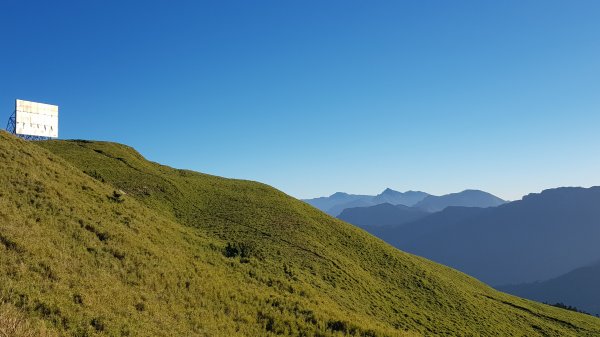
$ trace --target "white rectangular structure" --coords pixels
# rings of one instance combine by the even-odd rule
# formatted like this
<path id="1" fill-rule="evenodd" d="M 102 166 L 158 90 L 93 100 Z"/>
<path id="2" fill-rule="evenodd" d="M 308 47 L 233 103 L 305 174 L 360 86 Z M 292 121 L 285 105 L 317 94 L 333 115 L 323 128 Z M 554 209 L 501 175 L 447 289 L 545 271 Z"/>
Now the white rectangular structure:
<path id="1" fill-rule="evenodd" d="M 16 99 L 15 114 L 16 124 L 15 133 L 23 135 L 37 136 L 54 138 L 58 138 L 58 106 Z"/>

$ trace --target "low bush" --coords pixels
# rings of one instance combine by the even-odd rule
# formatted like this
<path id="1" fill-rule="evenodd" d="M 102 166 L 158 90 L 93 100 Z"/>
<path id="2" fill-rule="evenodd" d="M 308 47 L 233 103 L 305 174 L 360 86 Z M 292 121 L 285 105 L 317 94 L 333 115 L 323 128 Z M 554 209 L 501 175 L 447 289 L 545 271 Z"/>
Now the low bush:
<path id="1" fill-rule="evenodd" d="M 235 243 L 228 242 L 226 247 L 224 249 L 223 254 L 227 257 L 231 258 L 235 257 L 239 257 L 243 259 L 248 259 L 252 257 L 258 257 L 258 251 L 255 245 L 251 243 L 243 242 L 233 242 Z"/>

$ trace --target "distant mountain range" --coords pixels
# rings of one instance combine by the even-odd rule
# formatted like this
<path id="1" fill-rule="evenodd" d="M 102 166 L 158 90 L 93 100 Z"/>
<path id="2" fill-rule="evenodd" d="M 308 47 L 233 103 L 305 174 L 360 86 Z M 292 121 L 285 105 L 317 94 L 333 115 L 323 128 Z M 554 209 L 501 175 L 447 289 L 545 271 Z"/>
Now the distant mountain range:
<path id="1" fill-rule="evenodd" d="M 508 203 L 486 192 L 471 190 L 440 196 L 425 195 L 422 199 L 409 206 L 389 202 L 373 205 L 368 205 L 383 200 L 384 196 L 405 195 L 389 189 L 378 196 L 358 196 L 352 201 L 340 204 L 332 204 L 332 209 L 344 208 L 338 218 L 363 228 L 401 250 L 413 253 L 460 270 L 469 274 L 508 293 L 547 303 L 564 303 L 593 314 L 600 314 L 600 247 L 600 187 L 586 188 L 557 188 L 526 196 L 521 200 Z M 350 205 L 362 205 L 362 207 L 347 207 Z M 333 197 L 320 199 L 332 201 Z"/>
<path id="2" fill-rule="evenodd" d="M 438 212 L 450 206 L 477 207 L 494 207 L 506 203 L 506 201 L 486 192 L 478 190 L 466 190 L 461 192 L 438 196 L 429 195 L 422 200 L 415 204 L 415 207 L 430 212 Z"/>
<path id="3" fill-rule="evenodd" d="M 430 196 L 429 194 L 424 192 L 418 191 L 412 191 L 400 192 L 387 188 L 380 194 L 374 197 L 371 201 L 375 204 L 390 203 L 388 204 L 397 205 L 412 206 Z"/>
<path id="4" fill-rule="evenodd" d="M 564 303 L 575 307 L 591 314 L 600 315 L 600 261 L 589 266 L 581 267 L 555 278 L 546 281 L 515 285 L 503 286 L 495 287 L 499 290 L 518 296 L 527 298 L 538 301 L 552 304 L 557 303 Z"/>
<path id="5" fill-rule="evenodd" d="M 328 197 L 323 197 L 311 199 L 304 199 L 303 201 L 333 216 L 338 216 L 344 210 L 348 208 L 359 207 L 365 207 L 388 203 L 394 205 L 399 205 L 412 206 L 430 195 L 424 192 L 416 191 L 399 192 L 388 188 L 378 195 L 357 195 L 340 192 L 335 193 Z"/>
<path id="6" fill-rule="evenodd" d="M 516 284 L 547 280 L 559 276 L 579 267 L 585 266 L 600 260 L 600 187 L 587 188 L 559 188 L 528 195 L 521 200 L 490 208 L 449 207 L 441 211 L 410 222 L 406 222 L 393 226 L 377 227 L 361 218 L 361 224 L 367 224 L 366 229 L 398 248 L 436 261 L 458 269 L 492 285 Z M 386 223 L 393 224 L 392 220 L 386 218 Z M 406 217 L 397 217 L 401 220 Z"/>
<path id="7" fill-rule="evenodd" d="M 435 212 L 450 206 L 483 207 L 492 207 L 505 203 L 505 201 L 486 192 L 475 190 L 466 190 L 458 193 L 454 193 L 441 196 L 436 196 L 420 191 L 413 191 L 399 192 L 388 188 L 378 195 L 356 195 L 339 192 L 335 193 L 328 197 L 324 197 L 302 200 L 309 204 L 333 216 L 339 216 L 344 210 L 359 207 L 369 207 L 387 203 L 393 205 L 402 205 L 417 208 L 427 212 Z"/>
<path id="8" fill-rule="evenodd" d="M 368 206 L 373 205 L 369 202 L 376 196 L 366 195 L 358 195 L 350 194 L 342 192 L 337 192 L 328 197 L 322 197 L 310 199 L 304 199 L 303 201 L 324 212 L 330 215 L 335 216 L 339 215 L 344 208 L 339 209 L 340 205 L 351 205 L 348 207 L 353 207 Z"/>

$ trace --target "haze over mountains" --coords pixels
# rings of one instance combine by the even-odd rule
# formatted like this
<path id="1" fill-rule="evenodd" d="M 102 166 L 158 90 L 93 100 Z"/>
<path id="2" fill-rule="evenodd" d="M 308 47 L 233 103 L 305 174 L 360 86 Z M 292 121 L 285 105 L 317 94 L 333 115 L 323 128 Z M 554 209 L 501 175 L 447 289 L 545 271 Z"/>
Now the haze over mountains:
<path id="1" fill-rule="evenodd" d="M 463 190 L 465 191 L 439 196 L 430 195 L 417 203 L 414 207 L 430 212 L 437 212 L 451 206 L 474 207 L 482 207 L 482 208 L 499 206 L 507 202 L 489 193 L 478 190 Z"/>
<path id="2" fill-rule="evenodd" d="M 490 207 L 497 206 L 505 202 L 505 201 L 486 192 L 477 190 L 466 190 L 461 192 L 438 196 L 431 195 L 427 193 L 419 191 L 412 191 L 400 192 L 387 188 L 381 193 L 375 196 L 369 195 L 356 195 L 339 192 L 335 193 L 328 197 L 324 197 L 302 200 L 313 206 L 333 216 L 338 216 L 346 209 L 358 207 L 367 207 L 387 203 L 394 205 L 402 205 L 417 208 L 427 212 L 433 212 L 441 210 L 446 207 L 451 206 L 482 207 Z"/>
<path id="3" fill-rule="evenodd" d="M 452 223 L 443 219 L 439 220 L 445 225 L 402 246 L 403 249 L 461 270 L 491 285 L 501 285 L 546 280 L 600 260 L 600 246 L 598 242 L 600 235 L 600 187 L 588 188 L 563 188 L 546 190 L 541 193 L 527 195 L 521 200 L 512 202 L 498 207 L 485 209 L 473 215 Z M 393 237 L 404 236 L 403 231 L 401 226 L 390 233 Z M 419 224 L 406 224 L 408 229 Z"/>
<path id="4" fill-rule="evenodd" d="M 521 200 L 487 208 L 449 206 L 438 212 L 415 215 L 415 207 L 403 207 L 390 205 L 347 209 L 338 217 L 363 228 L 398 248 L 461 270 L 485 282 L 517 295 L 551 303 L 562 302 L 599 315 L 596 299 L 600 299 L 600 288 L 592 285 L 599 275 L 600 252 L 600 187 L 587 188 L 557 188 L 526 196 Z"/>
<path id="5" fill-rule="evenodd" d="M 337 192 L 328 197 L 324 197 L 302 200 L 332 216 L 337 216 L 346 208 L 371 206 L 386 203 L 396 205 L 400 204 L 408 206 L 412 206 L 430 195 L 419 191 L 415 191 L 399 192 L 388 188 L 378 195 L 357 195 L 341 192 Z"/>

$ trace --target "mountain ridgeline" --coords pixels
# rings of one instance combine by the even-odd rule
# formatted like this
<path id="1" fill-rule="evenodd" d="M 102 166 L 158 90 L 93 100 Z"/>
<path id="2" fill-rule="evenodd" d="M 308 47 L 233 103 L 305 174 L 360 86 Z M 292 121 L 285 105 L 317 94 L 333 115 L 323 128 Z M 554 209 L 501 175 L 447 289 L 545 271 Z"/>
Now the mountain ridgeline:
<path id="1" fill-rule="evenodd" d="M 476 190 L 466 190 L 461 192 L 438 196 L 431 195 L 424 192 L 416 191 L 399 192 L 388 188 L 381 193 L 375 196 L 365 195 L 356 195 L 338 192 L 328 197 L 323 197 L 311 199 L 305 199 L 304 201 L 317 208 L 333 216 L 339 217 L 345 210 L 353 208 L 365 208 L 387 203 L 393 205 L 401 205 L 415 208 L 424 212 L 436 212 L 451 206 L 474 207 L 495 207 L 507 202 L 487 192 Z M 373 213 L 373 210 L 367 211 Z"/>
<path id="2" fill-rule="evenodd" d="M 434 196 L 432 195 L 428 196 L 416 204 L 415 207 L 428 212 L 437 212 L 451 206 L 470 207 L 479 207 L 483 208 L 490 207 L 495 207 L 503 204 L 507 202 L 489 193 L 478 190 L 466 190 L 458 193 L 453 193 L 441 196 Z"/>
<path id="3" fill-rule="evenodd" d="M 147 161 L 130 147 L 113 143 L 82 141 L 26 142 L 0 131 L 0 312 L 0 320 L 6 312 L 22 317 L 37 332 L 29 335 L 108 336 L 397 336 L 454 335 L 599 336 L 600 319 L 503 294 L 458 271 L 397 250 L 360 229 L 329 216 L 264 184 L 218 177 L 168 167 Z"/>
<path id="4" fill-rule="evenodd" d="M 345 209 L 357 207 L 363 207 L 374 206 L 380 204 L 388 203 L 394 205 L 398 205 L 413 206 L 430 195 L 424 192 L 416 191 L 399 192 L 388 188 L 380 194 L 374 196 L 370 195 L 356 195 L 339 192 L 335 193 L 328 197 L 323 197 L 311 199 L 305 199 L 304 201 L 313 206 L 333 216 L 337 216 Z"/>
<path id="5" fill-rule="evenodd" d="M 453 267 L 465 272 L 491 285 L 500 285 L 526 283 L 550 279 L 568 272 L 576 268 L 592 264 L 600 259 L 600 246 L 597 241 L 600 236 L 600 186 L 590 188 L 561 188 L 544 191 L 538 194 L 531 194 L 519 200 L 493 208 L 483 209 L 454 222 L 438 217 L 438 229 L 404 244 L 397 246 L 402 249 Z M 405 235 L 405 231 L 421 225 L 417 223 L 411 223 L 390 231 L 384 239 L 392 242 Z"/>
<path id="6" fill-rule="evenodd" d="M 428 197 L 413 207 L 384 204 L 375 206 L 344 209 L 338 218 L 356 225 L 383 239 L 397 248 L 411 252 L 458 269 L 512 294 L 548 303 L 566 303 L 593 314 L 600 314 L 599 300 L 600 291 L 594 282 L 598 280 L 598 264 L 592 264 L 600 259 L 600 247 L 596 242 L 600 234 L 600 189 L 596 187 L 590 189 L 576 188 L 562 188 L 529 195 L 522 200 L 492 208 L 447 206 L 429 207 L 437 204 L 433 198 L 459 201 L 469 199 L 450 195 L 446 197 Z M 473 195 L 485 196 L 480 200 L 502 203 L 494 197 L 477 192 L 467 192 Z M 434 211 L 429 213 L 422 209 Z"/>
<path id="7" fill-rule="evenodd" d="M 477 190 L 466 190 L 461 192 L 438 196 L 429 195 L 424 198 L 411 207 L 400 204 L 396 205 L 388 203 L 365 207 L 353 207 L 344 209 L 337 217 L 340 219 L 366 229 L 373 233 L 381 233 L 381 231 L 388 231 L 392 228 L 424 218 L 430 214 L 445 210 L 447 208 L 459 207 L 478 208 L 485 208 L 498 206 L 505 203 L 505 201 L 489 193 Z M 394 238 L 389 239 L 393 241 L 398 241 Z"/>

